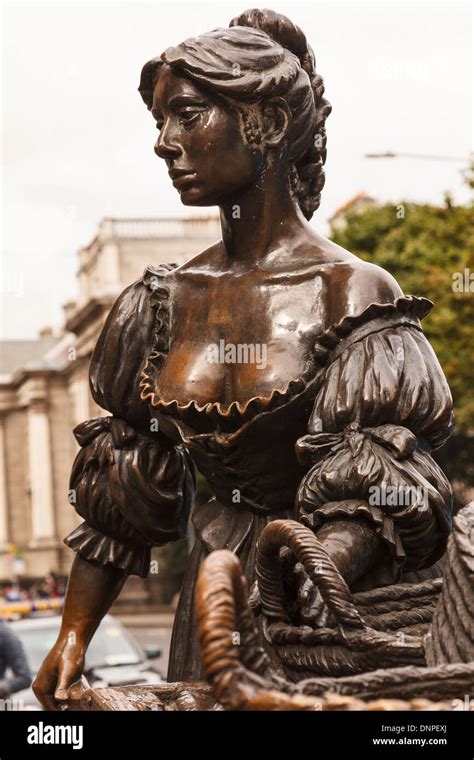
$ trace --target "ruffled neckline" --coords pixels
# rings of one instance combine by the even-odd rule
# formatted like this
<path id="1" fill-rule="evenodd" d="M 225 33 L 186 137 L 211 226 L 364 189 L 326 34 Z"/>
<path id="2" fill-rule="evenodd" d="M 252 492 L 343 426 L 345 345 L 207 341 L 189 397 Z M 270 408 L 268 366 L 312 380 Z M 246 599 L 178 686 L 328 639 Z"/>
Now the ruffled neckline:
<path id="1" fill-rule="evenodd" d="M 184 404 L 178 400 L 164 401 L 157 393 L 157 379 L 166 359 L 169 350 L 170 328 L 169 301 L 171 292 L 165 278 L 177 265 L 165 264 L 158 267 L 150 266 L 146 267 L 143 277 L 143 283 L 150 291 L 151 304 L 156 308 L 156 319 L 152 350 L 148 356 L 140 377 L 141 399 L 167 414 L 184 419 L 190 413 L 214 417 L 227 423 L 237 419 L 243 422 L 258 414 L 278 408 L 305 390 L 308 384 L 327 364 L 334 350 L 350 335 L 357 329 L 377 319 L 404 319 L 419 327 L 419 320 L 424 318 L 433 308 L 433 302 L 426 298 L 409 295 L 399 297 L 392 303 L 370 303 L 359 315 L 347 315 L 324 331 L 315 341 L 311 353 L 299 378 L 290 380 L 283 391 L 275 389 L 267 396 L 255 396 L 242 404 L 236 401 L 224 405 L 220 402 L 208 402 L 200 405 L 196 400 L 190 400 Z"/>

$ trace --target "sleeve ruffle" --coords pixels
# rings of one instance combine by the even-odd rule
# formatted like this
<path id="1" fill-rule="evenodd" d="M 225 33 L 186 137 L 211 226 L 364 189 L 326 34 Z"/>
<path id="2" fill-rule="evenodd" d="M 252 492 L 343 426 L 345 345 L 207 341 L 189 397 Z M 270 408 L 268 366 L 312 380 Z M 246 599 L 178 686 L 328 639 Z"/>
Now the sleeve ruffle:
<path id="1" fill-rule="evenodd" d="M 373 304 L 360 316 L 347 318 L 326 333 L 319 342 L 318 357 L 325 368 L 324 378 L 315 401 L 308 428 L 310 434 L 297 440 L 296 449 L 299 460 L 308 470 L 299 487 L 297 503 L 302 521 L 315 528 L 323 521 L 345 514 L 348 518 L 358 516 L 371 522 L 390 550 L 394 580 L 402 571 L 418 570 L 432 565 L 444 552 L 451 524 L 452 494 L 449 483 L 429 453 L 444 443 L 453 428 L 452 400 L 448 385 L 436 357 L 422 331 L 418 320 L 432 305 L 425 300 L 406 297 L 393 304 Z"/>
<path id="2" fill-rule="evenodd" d="M 359 313 L 344 316 L 339 322 L 333 324 L 317 337 L 313 350 L 314 355 L 320 365 L 327 365 L 333 360 L 335 355 L 339 355 L 345 347 L 380 328 L 402 324 L 408 324 L 420 328 L 420 321 L 433 309 L 433 302 L 426 298 L 409 295 L 403 295 L 390 302 L 383 303 L 377 302 L 370 303 Z"/>
<path id="3" fill-rule="evenodd" d="M 86 559 L 94 563 L 104 566 L 109 564 L 121 569 L 127 573 L 137 575 L 143 578 L 147 577 L 150 565 L 150 547 L 134 547 L 124 544 L 113 538 L 104 535 L 84 522 L 68 535 L 64 541 L 66 545 Z"/>
<path id="4" fill-rule="evenodd" d="M 151 546 L 159 546 L 186 536 L 188 520 L 195 488 L 195 475 L 192 461 L 184 448 L 157 434 L 153 437 L 139 434 L 125 421 L 110 417 L 96 419 L 83 423 L 76 428 L 75 435 L 81 447 L 72 469 L 70 484 L 71 499 L 76 510 L 86 523 L 66 538 L 65 543 L 86 557 L 105 564 L 110 563 L 134 573 L 143 574 Z"/>
<path id="5" fill-rule="evenodd" d="M 395 304 L 372 304 L 358 317 L 347 317 L 318 339 L 314 352 L 326 368 L 323 386 L 317 396 L 309 426 L 310 431 L 338 432 L 352 421 L 357 421 L 366 427 L 389 423 L 403 425 L 427 442 L 431 448 L 438 448 L 447 440 L 453 429 L 452 397 L 446 379 L 432 348 L 423 333 L 418 318 L 429 311 L 431 302 L 413 297 L 398 298 Z"/>

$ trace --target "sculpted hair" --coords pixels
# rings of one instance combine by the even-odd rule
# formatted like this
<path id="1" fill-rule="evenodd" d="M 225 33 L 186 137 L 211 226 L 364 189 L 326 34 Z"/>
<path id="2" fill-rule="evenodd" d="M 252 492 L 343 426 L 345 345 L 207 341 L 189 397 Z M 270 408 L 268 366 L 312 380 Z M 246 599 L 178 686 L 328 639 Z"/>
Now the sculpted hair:
<path id="1" fill-rule="evenodd" d="M 232 20 L 228 29 L 218 29 L 187 40 L 175 47 L 168 48 L 161 56 L 146 63 L 142 70 L 139 91 L 148 108 L 152 107 L 153 90 L 163 62 L 176 69 L 211 91 L 241 103 L 252 103 L 278 96 L 285 99 L 292 114 L 292 123 L 289 135 L 290 185 L 304 215 L 308 220 L 319 206 L 324 180 L 323 166 L 326 158 L 326 140 L 325 121 L 331 110 L 331 106 L 324 97 L 323 79 L 316 71 L 314 54 L 303 32 L 286 17 L 269 10 L 249 10 Z M 255 126 L 244 121 L 244 131 L 249 141 L 255 140 Z"/>

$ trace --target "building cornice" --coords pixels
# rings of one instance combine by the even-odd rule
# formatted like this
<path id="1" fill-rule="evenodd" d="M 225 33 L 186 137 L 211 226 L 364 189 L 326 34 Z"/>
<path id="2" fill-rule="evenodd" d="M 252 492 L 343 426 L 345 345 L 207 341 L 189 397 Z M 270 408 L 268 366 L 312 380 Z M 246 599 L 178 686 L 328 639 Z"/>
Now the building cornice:
<path id="1" fill-rule="evenodd" d="M 65 326 L 68 331 L 78 335 L 82 333 L 88 326 L 102 316 L 104 310 L 109 311 L 118 295 L 111 295 L 98 298 L 93 298 L 86 303 L 83 307 L 78 309 L 67 321 Z"/>

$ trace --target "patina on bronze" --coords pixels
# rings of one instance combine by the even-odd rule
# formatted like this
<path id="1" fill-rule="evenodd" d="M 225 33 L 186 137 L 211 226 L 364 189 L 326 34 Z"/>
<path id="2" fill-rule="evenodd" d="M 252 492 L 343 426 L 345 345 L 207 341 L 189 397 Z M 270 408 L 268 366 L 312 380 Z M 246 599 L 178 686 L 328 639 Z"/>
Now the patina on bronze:
<path id="1" fill-rule="evenodd" d="M 34 690 L 46 708 L 55 709 L 81 674 L 88 642 L 130 573 L 147 576 L 151 548 L 185 536 L 194 493 L 196 466 L 207 480 L 215 497 L 191 513 L 197 539 L 190 557 L 175 621 L 168 680 L 190 682 L 203 678 L 194 611 L 195 581 L 203 559 L 216 550 L 228 550 L 238 557 L 257 622 L 262 616 L 262 602 L 256 583 L 258 538 L 271 521 L 296 521 L 316 536 L 330 565 L 350 593 L 438 575 L 436 563 L 444 554 L 451 525 L 451 487 L 430 454 L 448 438 L 453 427 L 452 401 L 445 377 L 419 323 L 433 306 L 427 299 L 404 294 L 391 275 L 323 238 L 307 222 L 320 203 L 326 150 L 325 122 L 330 110 L 312 51 L 302 31 L 287 18 L 274 12 L 251 10 L 234 19 L 228 29 L 218 29 L 169 49 L 143 67 L 139 90 L 159 129 L 154 153 L 166 162 L 172 183 L 186 207 L 219 205 L 223 239 L 182 265 L 151 266 L 116 300 L 93 354 L 90 376 L 92 396 L 112 416 L 86 421 L 74 430 L 81 448 L 71 474 L 76 509 L 85 521 L 65 541 L 77 553 L 69 580 L 61 633 L 35 680 Z M 302 563 L 281 551 L 286 624 L 324 625 L 328 609 Z M 383 496 L 388 491 L 412 496 L 394 503 Z M 273 642 L 259 630 L 260 643 L 268 650 Z M 272 616 L 265 599 L 264 617 Z"/>

